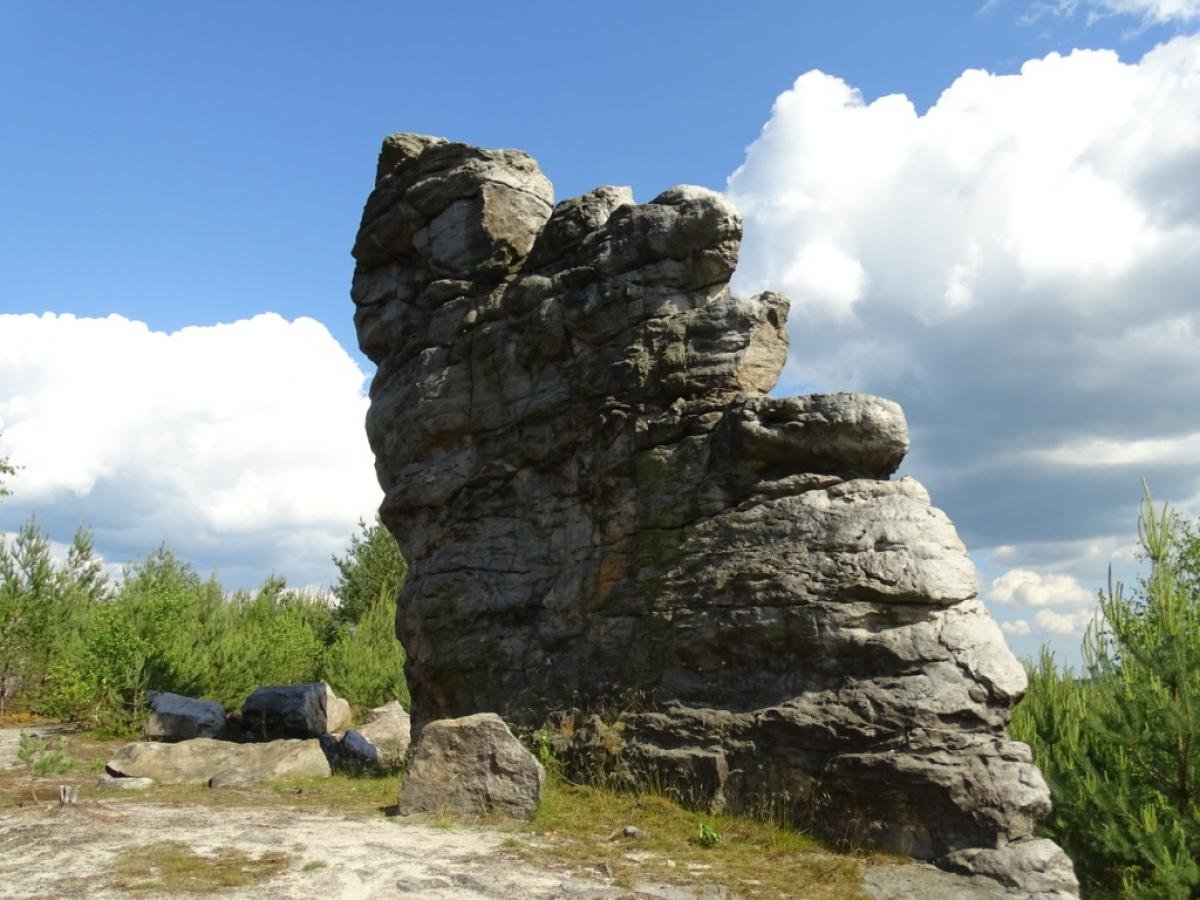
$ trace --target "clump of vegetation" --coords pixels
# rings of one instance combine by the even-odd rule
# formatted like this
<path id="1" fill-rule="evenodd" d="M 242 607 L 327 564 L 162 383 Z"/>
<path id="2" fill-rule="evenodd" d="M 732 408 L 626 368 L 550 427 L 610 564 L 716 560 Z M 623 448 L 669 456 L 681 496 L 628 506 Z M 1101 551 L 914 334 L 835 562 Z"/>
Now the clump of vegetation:
<path id="1" fill-rule="evenodd" d="M 1151 570 L 1131 592 L 1119 583 L 1100 595 L 1100 618 L 1087 630 L 1083 645 L 1085 668 L 1081 676 L 1057 666 L 1048 650 L 1031 669 L 1029 693 L 1014 713 L 1013 735 L 1029 743 L 1053 793 L 1054 811 L 1043 827 L 1072 856 L 1087 896 L 1189 897 L 1200 896 L 1200 535 L 1165 506 L 1157 511 L 1147 495 L 1142 506 L 1139 528 L 1142 553 Z"/>
<path id="2" fill-rule="evenodd" d="M 18 759 L 33 774 L 40 776 L 55 774 L 64 774 L 72 770 L 78 761 L 66 753 L 67 741 L 66 737 L 60 737 L 55 743 L 48 738 L 28 734 L 22 730 L 19 735 L 19 741 L 17 755 Z"/>
<path id="3" fill-rule="evenodd" d="M 253 856 L 235 848 L 221 848 L 210 854 L 199 854 L 181 842 L 165 841 L 125 851 L 116 858 L 109 884 L 113 888 L 134 893 L 214 893 L 226 889 L 246 886 L 270 879 L 285 870 L 291 862 L 291 857 L 284 853 L 273 851 Z"/>
<path id="4" fill-rule="evenodd" d="M 35 520 L 28 521 L 10 543 L 0 537 L 0 713 L 15 700 L 41 714 L 85 723 L 108 733 L 124 733 L 140 725 L 150 690 L 168 691 L 215 700 L 236 709 L 253 689 L 262 685 L 324 680 L 356 707 L 367 708 L 396 698 L 407 705 L 403 650 L 394 635 L 395 596 L 403 582 L 405 563 L 389 532 L 379 523 L 362 523 L 345 556 L 334 559 L 341 576 L 331 595 L 288 588 L 283 578 L 271 576 L 255 591 L 226 592 L 214 575 L 205 579 L 164 545 L 127 567 L 117 584 L 106 578 L 87 529 L 78 529 L 64 563 L 54 562 L 48 538 Z"/>
<path id="5" fill-rule="evenodd" d="M 720 836 L 710 823 L 706 822 L 701 822 L 698 827 L 696 840 L 699 845 L 706 848 L 716 847 L 720 842 Z"/>

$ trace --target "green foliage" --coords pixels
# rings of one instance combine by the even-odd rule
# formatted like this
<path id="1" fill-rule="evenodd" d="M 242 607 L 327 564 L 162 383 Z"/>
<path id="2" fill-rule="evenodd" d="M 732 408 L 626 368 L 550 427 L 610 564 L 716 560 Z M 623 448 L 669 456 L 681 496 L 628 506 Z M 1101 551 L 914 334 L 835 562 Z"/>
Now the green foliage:
<path id="1" fill-rule="evenodd" d="M 718 846 L 721 841 L 720 835 L 709 822 L 701 822 L 698 827 L 697 836 L 696 840 L 699 845 L 706 848 L 712 848 Z"/>
<path id="2" fill-rule="evenodd" d="M 329 648 L 325 658 L 324 678 L 339 695 L 349 698 L 358 708 L 372 708 L 396 698 L 407 709 L 411 703 L 404 672 L 405 653 L 400 643 L 396 638 L 394 625 L 396 606 L 394 592 L 382 585 L 376 598 L 367 608 L 361 619 L 354 623 L 340 626 L 337 639 Z"/>
<path id="3" fill-rule="evenodd" d="M 67 738 L 63 737 L 52 743 L 49 738 L 43 738 L 20 731 L 17 758 L 33 774 L 41 776 L 52 774 L 64 774 L 70 771 L 78 761 L 66 753 Z"/>
<path id="4" fill-rule="evenodd" d="M 1057 667 L 1047 650 L 1031 670 L 1029 694 L 1013 714 L 1013 735 L 1030 743 L 1050 785 L 1056 808 L 1044 826 L 1072 856 L 1088 896 L 1195 897 L 1200 891 L 1200 537 L 1165 506 L 1157 513 L 1148 496 L 1143 503 L 1139 526 L 1141 546 L 1151 571 L 1131 593 L 1118 583 L 1100 596 L 1101 619 L 1088 629 L 1084 641 L 1085 678 Z"/>
<path id="5" fill-rule="evenodd" d="M 380 525 L 354 536 L 345 559 L 338 561 L 342 587 L 361 616 L 347 619 L 347 607 L 336 608 L 327 594 L 289 589 L 281 577 L 271 576 L 255 591 L 240 590 L 229 595 L 213 576 L 205 580 L 164 545 L 126 567 L 117 585 L 109 584 L 86 529 L 79 529 L 63 563 L 53 561 L 48 538 L 32 519 L 8 545 L 0 537 L 0 709 L 15 697 L 36 711 L 64 719 L 83 721 L 108 733 L 127 733 L 142 725 L 148 691 L 161 690 L 217 700 L 234 710 L 258 686 L 326 680 L 356 707 L 376 706 L 394 698 L 408 704 L 403 651 L 394 635 L 395 598 L 405 569 L 390 535 Z M 376 595 L 368 604 L 360 593 L 373 585 Z"/>
<path id="6" fill-rule="evenodd" d="M 7 485 L 4 479 L 15 474 L 15 467 L 13 467 L 6 457 L 0 457 L 0 498 L 11 495 L 11 490 Z"/>
<path id="7" fill-rule="evenodd" d="M 339 579 L 332 592 L 338 600 L 337 616 L 341 622 L 352 623 L 360 621 L 381 596 L 386 597 L 394 609 L 396 598 L 404 582 L 407 569 L 405 561 L 394 538 L 378 518 L 369 526 L 360 519 L 358 534 L 352 535 L 350 545 L 344 557 L 333 556 L 333 561 L 339 572 Z"/>

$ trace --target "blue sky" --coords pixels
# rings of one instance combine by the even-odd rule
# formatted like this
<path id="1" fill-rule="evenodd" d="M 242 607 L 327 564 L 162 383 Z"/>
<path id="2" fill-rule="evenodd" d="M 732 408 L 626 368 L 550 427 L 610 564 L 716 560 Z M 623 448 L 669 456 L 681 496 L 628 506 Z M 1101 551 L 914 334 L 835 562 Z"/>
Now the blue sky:
<path id="1" fill-rule="evenodd" d="M 62 542 L 78 521 L 88 521 L 106 558 L 119 563 L 165 539 L 202 569 L 217 568 L 228 583 L 254 583 L 274 569 L 298 584 L 331 582 L 329 558 L 375 501 L 360 433 L 363 380 L 371 370 L 353 344 L 349 251 L 382 135 L 403 129 L 530 151 L 564 198 L 603 183 L 630 185 L 642 200 L 677 182 L 729 190 L 748 220 L 739 287 L 777 287 L 792 295 L 794 352 L 783 390 L 863 388 L 903 402 L 916 445 L 907 466 L 957 522 L 981 569 L 981 590 L 1021 653 L 1050 638 L 1068 657 L 1109 561 L 1129 572 L 1140 477 L 1194 515 L 1199 495 L 1195 364 L 1188 365 L 1200 224 L 1200 139 L 1189 125 L 1197 106 L 1197 0 L 1087 0 L 877 3 L 658 2 L 591 4 L 213 3 L 209 4 L 10 2 L 0 8 L 0 317 L 0 334 L 0 450 L 25 467 L 0 509 L 0 530 L 12 530 L 33 511 Z M 1110 55 L 1070 55 L 1077 48 L 1109 49 Z"/>

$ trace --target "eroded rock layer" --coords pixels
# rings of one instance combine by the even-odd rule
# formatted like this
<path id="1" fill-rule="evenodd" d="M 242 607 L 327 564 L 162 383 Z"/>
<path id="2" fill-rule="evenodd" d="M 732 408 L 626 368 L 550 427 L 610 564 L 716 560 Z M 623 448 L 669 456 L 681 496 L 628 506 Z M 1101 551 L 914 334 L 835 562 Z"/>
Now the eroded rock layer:
<path id="1" fill-rule="evenodd" d="M 1005 736 L 1011 708 L 1025 689 L 1025 675 L 976 595 L 976 573 L 952 524 L 912 478 L 891 479 L 909 447 L 905 419 L 896 403 L 856 393 L 768 398 L 786 358 L 788 302 L 775 293 L 739 298 L 728 290 L 743 231 L 738 213 L 719 193 L 678 186 L 639 206 L 627 189 L 604 187 L 554 206 L 551 186 L 529 156 L 403 134 L 386 138 L 354 251 L 357 262 L 352 293 L 360 346 L 377 365 L 367 426 L 385 499 L 380 512 L 410 562 L 396 625 L 407 655 L 415 723 L 492 711 L 531 726 L 554 714 L 574 759 L 604 753 L 712 807 L 784 803 L 837 835 L 930 859 L 970 847 L 1000 848 L 1029 836 L 1050 805 L 1046 787 L 1025 746 Z"/>

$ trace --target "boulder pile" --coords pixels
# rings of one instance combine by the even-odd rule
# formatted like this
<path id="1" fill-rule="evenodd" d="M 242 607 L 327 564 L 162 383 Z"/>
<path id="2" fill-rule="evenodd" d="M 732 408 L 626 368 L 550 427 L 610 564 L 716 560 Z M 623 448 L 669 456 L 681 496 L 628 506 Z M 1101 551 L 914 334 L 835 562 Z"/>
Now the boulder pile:
<path id="1" fill-rule="evenodd" d="M 1057 847 L 1028 843 L 1049 806 L 1049 792 L 1026 747 L 1005 734 L 1012 707 L 1026 689 L 1025 675 L 977 595 L 975 570 L 952 524 L 914 479 L 892 479 L 910 445 L 904 414 L 889 400 L 854 393 L 769 397 L 787 357 L 787 299 L 771 292 L 740 298 L 728 289 L 743 233 L 739 214 L 721 194 L 685 185 L 638 205 L 627 188 L 603 187 L 555 205 L 550 183 L 528 155 L 401 133 L 385 139 L 353 251 L 357 262 L 352 289 L 359 346 L 377 365 L 366 426 L 385 498 L 380 513 L 410 563 L 396 627 L 407 652 L 415 731 L 433 720 L 493 711 L 527 728 L 551 721 L 569 758 L 651 779 L 708 808 L 790 807 L 798 821 L 850 840 L 952 865 L 1011 874 L 1017 887 L 1071 867 Z"/>
<path id="2" fill-rule="evenodd" d="M 213 787 L 243 787 L 262 781 L 290 778 L 327 777 L 333 768 L 366 769 L 394 768 L 403 761 L 409 744 L 409 714 L 395 701 L 365 714 L 367 723 L 353 731 L 349 702 L 336 696 L 327 684 L 320 682 L 259 688 L 250 694 L 239 713 L 228 715 L 219 703 L 163 692 L 150 694 L 150 714 L 143 732 L 150 741 L 125 744 L 107 764 L 101 786 L 114 789 L 142 789 L 154 783 L 206 783 Z"/>

